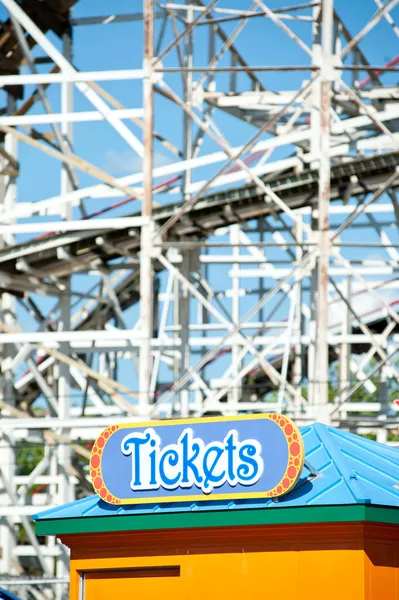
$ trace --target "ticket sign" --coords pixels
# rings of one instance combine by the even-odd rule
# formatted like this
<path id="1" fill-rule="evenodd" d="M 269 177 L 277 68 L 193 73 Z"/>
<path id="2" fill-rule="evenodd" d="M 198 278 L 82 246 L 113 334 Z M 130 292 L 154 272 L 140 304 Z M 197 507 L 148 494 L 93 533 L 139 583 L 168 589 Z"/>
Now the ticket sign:
<path id="1" fill-rule="evenodd" d="M 304 448 L 300 432 L 294 423 L 285 416 L 274 414 L 178 420 L 110 426 L 99 436 L 93 447 L 90 463 L 91 478 L 95 490 L 102 500 L 111 504 L 130 504 L 231 499 L 268 498 L 282 495 L 290 491 L 296 484 L 304 463 Z"/>

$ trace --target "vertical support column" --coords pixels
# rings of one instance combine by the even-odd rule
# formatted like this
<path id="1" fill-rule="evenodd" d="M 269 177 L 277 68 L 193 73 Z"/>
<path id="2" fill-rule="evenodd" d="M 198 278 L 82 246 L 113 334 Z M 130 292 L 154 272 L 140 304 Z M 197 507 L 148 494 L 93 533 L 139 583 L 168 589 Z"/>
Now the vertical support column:
<path id="1" fill-rule="evenodd" d="M 235 326 L 240 322 L 240 279 L 239 275 L 240 265 L 238 262 L 233 262 L 232 269 L 232 321 Z M 241 369 L 241 363 L 239 359 L 239 355 L 242 347 L 236 342 L 237 336 L 235 335 L 232 342 L 232 376 L 233 378 L 238 374 Z M 235 224 L 230 227 L 230 241 L 233 246 L 232 251 L 233 256 L 237 258 L 240 256 L 240 248 L 238 245 L 240 242 L 240 224 Z M 242 387 L 237 384 L 229 392 L 229 397 L 230 404 L 237 404 L 240 400 L 242 393 Z"/>
<path id="2" fill-rule="evenodd" d="M 190 295 L 188 289 L 181 284 L 180 289 L 178 303 L 179 301 L 179 320 L 181 347 L 181 353 L 179 365 L 179 378 L 183 376 L 190 367 L 189 331 L 189 324 L 190 316 L 189 312 L 190 304 Z M 189 414 L 189 383 L 187 382 L 180 392 L 180 418 L 186 418 Z M 191 250 L 182 250 L 181 274 L 188 280 L 190 279 L 191 265 Z"/>
<path id="3" fill-rule="evenodd" d="M 208 331 L 207 326 L 210 321 L 210 314 L 207 308 L 201 304 L 199 308 L 201 311 L 201 322 L 203 325 L 202 334 L 205 339 L 208 335 Z M 206 263 L 202 265 L 200 264 L 200 273 L 202 271 L 204 275 L 205 280 L 209 282 L 209 278 L 210 264 Z M 206 380 L 206 371 L 204 367 L 200 372 L 200 375 L 205 382 Z M 200 348 L 201 355 L 205 354 L 208 348 L 205 345 Z M 204 294 L 207 300 L 211 302 L 212 300 L 208 292 L 204 289 Z M 205 256 L 210 254 L 210 248 L 206 247 L 204 251 Z M 204 398 L 203 392 L 201 390 L 202 398 Z"/>
<path id="4" fill-rule="evenodd" d="M 295 355 L 293 369 L 293 385 L 297 393 L 294 400 L 295 402 L 295 416 L 299 417 L 301 410 L 300 398 L 301 396 L 301 388 L 300 388 L 303 372 L 303 343 L 302 345 L 303 327 L 302 300 L 303 292 L 303 272 L 297 272 L 296 277 L 296 288 L 295 292 L 296 298 L 296 306 L 294 330 L 296 334 Z M 297 223 L 295 230 L 295 234 L 298 242 L 303 242 L 303 222 Z M 298 263 L 301 260 L 303 253 L 301 246 L 297 246 L 296 251 L 296 259 Z"/>
<path id="5" fill-rule="evenodd" d="M 51 482 L 47 488 L 49 498 L 58 498 L 58 466 L 59 460 L 58 451 L 58 447 L 52 444 L 49 448 L 49 466 L 48 473 L 51 479 Z M 49 550 L 54 549 L 59 543 L 57 539 L 53 536 L 48 536 L 46 539 L 46 545 Z M 58 574 L 64 572 L 64 560 L 61 558 L 57 558 L 55 572 Z M 53 568 L 53 560 L 50 556 L 48 559 L 49 569 Z M 58 593 L 60 588 L 56 589 Z"/>
<path id="6" fill-rule="evenodd" d="M 392 370 L 390 366 L 385 363 L 381 368 L 379 375 L 380 376 L 379 387 L 379 401 L 381 404 L 380 418 L 386 419 L 389 408 L 389 380 L 392 375 Z M 377 441 L 381 443 L 386 443 L 388 440 L 388 430 L 384 427 L 380 427 L 377 431 Z M 385 346 L 385 350 L 388 355 L 393 352 L 394 348 L 386 342 Z M 385 423 L 383 419 L 381 424 Z"/>
<path id="7" fill-rule="evenodd" d="M 70 467 L 71 463 L 71 447 L 67 444 L 60 444 L 57 451 L 58 472 L 59 476 L 58 491 L 58 503 L 63 504 L 74 500 L 74 490 L 71 481 Z M 71 377 L 69 365 L 63 363 L 58 363 L 58 418 L 63 419 L 68 419 L 70 415 L 71 395 Z M 63 280 L 65 288 L 60 299 L 60 323 L 63 331 L 71 330 L 71 280 L 69 276 Z M 64 81 L 61 85 L 61 111 L 63 115 L 73 112 L 73 84 Z M 61 547 L 61 553 L 56 562 L 56 568 L 57 576 L 61 578 L 68 577 L 69 569 L 69 560 L 66 548 Z M 69 24 L 62 35 L 63 53 L 69 62 L 73 62 L 72 49 L 72 31 Z M 73 190 L 71 171 L 64 163 L 61 170 L 61 195 L 66 194 Z M 63 120 L 61 124 L 61 134 L 65 149 L 71 147 L 73 131 L 72 123 Z M 61 208 L 61 217 L 66 220 L 71 220 L 73 216 L 73 210 L 71 204 L 63 204 Z M 67 341 L 60 344 L 60 352 L 68 356 L 70 352 L 70 345 Z M 62 586 L 56 586 L 56 597 L 61 600 L 62 594 Z M 62 429 L 62 435 L 67 439 L 69 438 L 70 430 Z"/>
<path id="8" fill-rule="evenodd" d="M 231 53 L 231 66 L 233 70 L 232 71 L 230 75 L 230 92 L 234 93 L 236 92 L 237 82 L 237 74 L 235 70 L 234 69 L 237 65 L 237 59 L 235 54 Z"/>
<path id="9" fill-rule="evenodd" d="M 339 364 L 339 403 L 343 402 L 350 387 L 350 365 L 351 347 L 348 342 L 343 342 L 340 347 Z M 346 283 L 344 295 L 347 300 L 348 304 L 343 303 L 342 310 L 342 336 L 348 336 L 352 333 L 351 312 L 348 305 L 351 303 L 351 277 L 348 275 Z M 341 419 L 346 419 L 345 403 L 339 411 L 339 415 Z"/>
<path id="10" fill-rule="evenodd" d="M 142 205 L 142 215 L 148 218 L 148 223 L 142 226 L 141 233 L 140 260 L 140 323 L 143 337 L 140 349 L 139 374 L 139 410 L 143 416 L 147 413 L 150 402 L 151 360 L 151 343 L 153 327 L 152 310 L 153 306 L 152 297 L 153 292 L 152 251 L 152 238 L 153 234 L 152 217 L 152 181 L 153 159 L 153 70 L 154 48 L 154 0 L 143 0 L 144 26 L 144 60 L 143 67 L 145 72 L 143 86 L 144 128 L 143 187 L 144 195 Z"/>
<path id="11" fill-rule="evenodd" d="M 179 302 L 180 292 L 180 284 L 179 280 L 175 277 L 173 287 L 173 320 L 174 332 L 173 336 L 175 340 L 180 340 L 180 306 Z M 178 381 L 180 369 L 180 358 L 177 352 L 174 355 L 173 367 L 173 371 L 174 379 Z"/>
<path id="12" fill-rule="evenodd" d="M 74 491 L 71 482 L 70 466 L 71 464 L 71 449 L 68 443 L 59 443 L 57 455 L 59 481 L 58 484 L 58 496 L 57 503 L 62 504 L 73 501 L 74 497 Z M 68 419 L 70 415 L 71 393 L 71 378 L 69 366 L 64 363 L 59 363 L 58 368 L 58 417 L 61 419 Z M 62 280 L 65 286 L 65 290 L 60 300 L 60 324 L 63 331 L 71 330 L 70 278 Z M 57 562 L 57 573 L 59 577 L 64 577 L 68 576 L 69 570 L 69 562 L 67 552 L 64 548 Z M 70 345 L 66 341 L 60 344 L 60 352 L 68 356 L 70 353 Z M 66 429 L 61 429 L 62 434 L 68 441 L 70 430 Z"/>
<path id="13" fill-rule="evenodd" d="M 388 439 L 388 429 L 384 426 L 384 422 L 388 415 L 389 411 L 389 381 L 392 376 L 392 369 L 389 365 L 385 364 L 381 367 L 380 373 L 379 390 L 379 401 L 381 404 L 381 409 L 380 413 L 381 425 L 377 430 L 376 440 L 380 443 L 387 443 Z M 388 355 L 392 353 L 395 347 L 391 344 L 387 343 L 385 345 L 385 350 Z"/>
<path id="14" fill-rule="evenodd" d="M 65 115 L 73 111 L 73 93 L 74 87 L 72 83 L 66 82 L 61 83 L 61 112 Z M 65 57 L 69 62 L 73 63 L 73 49 L 72 28 L 69 23 L 62 35 L 63 53 Z M 71 170 L 64 163 L 61 172 L 61 194 L 68 193 L 74 189 Z M 72 122 L 64 121 L 61 124 L 61 132 L 64 148 L 72 149 L 73 126 Z M 72 206 L 69 202 L 62 207 L 62 217 L 66 220 L 72 219 L 72 214 L 73 210 Z"/>
<path id="15" fill-rule="evenodd" d="M 317 329 L 317 302 L 318 288 L 317 284 L 318 280 L 317 263 L 316 261 L 310 276 L 310 312 L 309 335 L 309 343 L 307 360 L 308 390 L 309 417 L 313 417 L 314 408 L 313 407 L 317 400 L 316 377 L 316 351 Z M 312 234 L 317 231 L 317 212 L 314 208 L 312 211 L 311 224 Z M 311 242 L 315 239 L 314 235 L 311 236 Z"/>
<path id="16" fill-rule="evenodd" d="M 381 403 L 381 413 L 385 415 L 388 409 L 389 395 L 388 382 L 391 369 L 388 365 L 384 364 L 381 368 L 380 372 L 379 393 L 379 400 Z M 389 352 L 387 349 L 387 353 Z"/>
<path id="17" fill-rule="evenodd" d="M 195 391 L 193 407 L 193 411 L 197 411 L 201 410 L 204 396 L 203 391 L 198 385 Z M 203 305 L 200 303 L 198 303 L 196 312 L 197 322 L 199 326 L 199 330 L 201 335 L 205 336 L 204 326 L 203 328 L 204 323 L 203 318 L 204 313 L 203 312 Z M 201 273 L 201 264 L 199 273 Z M 198 255 L 199 257 L 199 252 Z"/>
<path id="18" fill-rule="evenodd" d="M 10 517 L 2 517 L 0 509 L 0 573 L 9 575 L 17 573 L 15 568 L 17 561 L 14 555 L 17 543 L 14 520 Z M 16 452 L 13 447 L 14 441 L 11 432 L 2 434 L 0 441 L 0 467 L 2 475 L 7 481 L 7 486 L 10 490 L 15 491 L 14 480 L 16 465 Z M 11 370 L 7 370 L 7 364 L 14 355 L 14 347 L 10 344 L 3 344 L 2 349 L 2 373 L 0 377 L 0 398 L 11 405 L 15 405 L 15 398 L 13 382 L 13 374 Z M 0 200 L 6 212 L 11 213 L 15 207 L 17 196 L 16 178 L 10 176 L 0 177 L 3 181 Z M 2 317 L 7 325 L 14 329 L 16 318 L 16 308 L 15 299 L 11 294 L 3 293 L 0 297 L 0 305 Z M 17 142 L 15 137 L 10 134 L 6 134 L 4 143 L 5 149 L 12 157 L 17 158 Z M 2 479 L 0 479 L 0 506 L 10 506 L 12 503 Z M 9 92 L 7 96 L 7 113 L 10 115 L 16 112 L 16 98 Z M 11 245 L 15 243 L 14 236 L 1 234 L 0 239 L 0 248 Z"/>
<path id="19" fill-rule="evenodd" d="M 310 418 L 314 418 L 314 405 L 317 401 L 317 394 L 316 379 L 317 375 L 316 368 L 317 313 L 318 276 L 317 263 L 315 263 L 312 269 L 310 280 L 310 303 L 309 344 L 307 358 L 308 398 L 308 412 Z M 319 148 L 319 140 L 321 119 L 320 108 L 321 101 L 320 98 L 321 93 L 320 84 L 313 86 L 312 97 L 312 103 L 310 127 L 311 133 L 310 143 L 311 153 L 314 157 L 318 156 Z M 312 36 L 312 63 L 319 66 L 321 62 L 321 4 L 317 4 L 313 9 Z M 308 241 L 314 242 L 316 238 L 318 227 L 318 212 L 317 207 L 312 205 L 311 224 L 312 235 Z M 311 164 L 311 168 L 317 168 L 318 164 L 316 160 Z"/>
<path id="20" fill-rule="evenodd" d="M 258 220 L 258 224 L 259 238 L 261 243 L 265 242 L 266 237 L 265 234 L 265 221 L 266 217 L 264 216 Z M 258 298 L 260 302 L 265 293 L 265 288 L 264 279 L 260 277 L 259 282 L 259 294 Z M 264 320 L 265 312 L 265 308 L 263 304 L 259 311 L 258 316 L 259 322 L 263 324 Z M 263 248 L 263 253 L 266 250 Z"/>
<path id="21" fill-rule="evenodd" d="M 339 56 L 341 52 L 342 48 L 342 22 L 334 19 L 334 24 L 333 28 L 334 36 L 333 44 L 335 56 Z M 334 92 L 338 92 L 340 88 L 340 84 L 339 80 L 335 80 L 332 84 Z M 340 109 L 337 107 L 336 111 L 338 112 Z M 356 71 L 353 72 L 356 73 Z"/>
<path id="22" fill-rule="evenodd" d="M 181 345 L 181 349 L 179 365 L 179 377 L 182 377 L 190 365 L 189 332 L 189 314 L 190 296 L 188 291 L 181 284 L 178 301 L 179 324 Z M 192 107 L 193 75 L 189 70 L 193 67 L 193 31 L 190 31 L 184 38 L 184 66 L 188 69 L 184 74 L 184 101 L 190 108 Z M 193 155 L 193 124 L 189 115 L 184 111 L 183 122 L 183 150 L 184 160 L 190 160 Z M 189 395 L 188 382 L 180 392 L 180 417 L 185 419 L 189 414 Z M 182 257 L 181 268 L 181 272 L 186 279 L 190 279 L 191 257 L 191 252 L 183 249 L 181 253 Z M 189 189 L 191 182 L 191 169 L 187 169 L 184 173 L 183 182 L 183 195 L 184 201 L 188 201 L 190 197 Z M 192 23 L 194 16 L 193 9 L 187 10 L 187 24 Z M 186 0 L 186 4 L 190 4 L 190 0 Z"/>
<path id="23" fill-rule="evenodd" d="M 207 29 L 209 33 L 208 50 L 208 64 L 210 64 L 215 56 L 216 32 L 215 25 L 208 25 Z M 214 72 L 210 72 L 208 78 L 208 91 L 215 91 L 216 89 Z"/>
<path id="24" fill-rule="evenodd" d="M 330 423 L 330 413 L 328 403 L 328 373 L 329 369 L 328 344 L 328 288 L 329 278 L 328 274 L 330 246 L 329 225 L 330 179 L 331 175 L 330 168 L 330 124 L 331 102 L 331 67 L 333 32 L 333 0 L 322 0 L 322 32 L 321 77 L 320 83 L 321 89 L 321 103 L 320 107 L 321 117 L 319 144 L 320 155 L 319 176 L 318 231 L 319 239 L 318 276 L 317 321 L 317 344 L 316 361 L 318 385 L 318 420 L 325 423 Z"/>
<path id="25" fill-rule="evenodd" d="M 330 140 L 330 129 L 333 23 L 333 0 L 322 0 L 320 14 L 317 6 L 315 10 L 313 58 L 315 64 L 320 67 L 320 79 L 316 87 L 312 117 L 312 150 L 316 151 L 315 155 L 319 157 L 319 193 L 317 209 L 317 233 L 318 249 L 317 272 L 316 325 L 315 356 L 309 358 L 314 365 L 314 371 L 311 363 L 312 379 L 309 392 L 309 397 L 314 409 L 311 416 L 317 420 L 326 423 L 330 422 L 330 413 L 328 403 L 328 373 L 329 369 L 328 354 L 328 292 L 329 242 L 329 218 L 328 214 L 330 197 L 330 158 L 329 154 Z M 320 24 L 322 27 L 320 36 Z"/>
<path id="26" fill-rule="evenodd" d="M 207 28 L 209 37 L 208 40 L 208 63 L 209 65 L 215 56 L 216 40 L 216 32 L 215 25 L 209 25 Z M 198 307 L 201 313 L 200 323 L 204 326 L 202 330 L 202 334 L 205 339 L 208 335 L 208 331 L 206 327 L 209 324 L 210 318 L 209 312 L 206 307 L 202 305 Z M 209 91 L 215 91 L 215 75 L 213 71 L 208 74 L 208 82 L 207 86 Z M 204 275 L 205 280 L 209 281 L 209 271 L 210 267 L 208 263 L 204 263 L 200 268 Z M 199 373 L 203 380 L 206 381 L 206 370 L 204 367 Z M 202 355 L 205 354 L 208 348 L 205 344 L 199 349 Z M 201 394 L 201 399 L 204 400 L 204 396 L 202 390 L 198 390 L 198 398 Z M 203 252 L 206 255 L 210 254 L 210 249 L 206 247 Z M 207 300 L 211 302 L 211 299 L 204 289 Z M 200 145 L 195 148 L 198 153 Z"/>
<path id="27" fill-rule="evenodd" d="M 379 417 L 380 422 L 380 426 L 377 430 L 376 440 L 380 443 L 386 444 L 388 441 L 388 430 L 385 425 L 385 421 L 389 415 L 390 408 L 389 389 L 389 384 L 393 377 L 393 372 L 392 367 L 388 364 L 384 364 L 381 369 L 380 373 L 379 390 L 379 401 L 381 404 L 381 409 Z M 385 353 L 390 356 L 395 349 L 395 344 L 389 341 L 389 338 L 384 345 Z"/>
<path id="28" fill-rule="evenodd" d="M 184 90 L 184 100 L 190 109 L 192 108 L 193 78 L 193 74 L 190 70 L 193 66 L 193 29 L 184 37 L 184 66 L 188 69 L 184 74 L 185 89 Z M 193 153 L 193 125 L 191 117 L 184 111 L 183 122 L 183 133 L 184 137 L 183 142 L 184 160 L 191 160 Z M 191 182 L 191 169 L 187 169 L 184 173 L 183 185 L 184 199 L 186 202 L 190 197 L 189 189 Z M 193 21 L 194 16 L 193 9 L 187 10 L 187 25 Z M 186 4 L 190 4 L 191 0 L 187 0 Z"/>

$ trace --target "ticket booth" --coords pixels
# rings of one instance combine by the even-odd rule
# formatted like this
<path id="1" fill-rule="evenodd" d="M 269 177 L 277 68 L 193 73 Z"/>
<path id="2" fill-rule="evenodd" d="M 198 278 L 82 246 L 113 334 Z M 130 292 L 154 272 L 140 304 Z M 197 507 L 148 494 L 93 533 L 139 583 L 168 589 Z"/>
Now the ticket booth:
<path id="1" fill-rule="evenodd" d="M 35 517 L 37 535 L 56 535 L 71 551 L 70 600 L 153 599 L 172 600 L 258 600 L 399 600 L 399 450 L 320 424 L 305 427 L 300 432 L 287 417 L 271 415 L 193 420 L 110 427 L 95 442 L 91 459 L 91 475 L 96 495 L 40 514 Z"/>

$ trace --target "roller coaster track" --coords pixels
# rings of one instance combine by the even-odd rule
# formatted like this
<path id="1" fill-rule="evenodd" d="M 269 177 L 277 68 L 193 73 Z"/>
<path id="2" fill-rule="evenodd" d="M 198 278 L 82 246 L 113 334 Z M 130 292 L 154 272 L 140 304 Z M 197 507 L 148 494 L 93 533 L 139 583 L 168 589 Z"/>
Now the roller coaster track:
<path id="1" fill-rule="evenodd" d="M 43 237 L 0 251 L 0 289 L 21 296 L 24 292 L 44 289 L 53 285 L 55 280 L 75 273 L 87 271 L 100 263 L 105 268 L 112 261 L 128 254 L 134 258 L 140 248 L 140 229 L 128 228 L 115 230 L 82 231 Z M 172 242 L 176 240 L 198 240 L 210 237 L 217 228 L 270 215 L 271 209 L 264 196 L 253 184 L 206 195 L 168 231 L 166 240 Z M 331 201 L 341 200 L 350 185 L 352 196 L 360 196 L 367 192 L 373 192 L 393 174 L 399 165 L 399 151 L 353 160 L 333 166 L 331 180 Z M 318 184 L 316 171 L 309 169 L 298 175 L 288 172 L 264 180 L 291 210 L 310 206 L 317 202 Z M 123 311 L 139 300 L 139 271 L 132 270 L 114 290 Z M 94 309 L 84 316 L 76 327 L 77 330 L 87 330 L 96 327 L 103 327 L 108 320 L 115 316 L 113 306 L 103 305 Z M 155 224 L 160 227 L 182 207 L 180 203 L 167 205 L 154 210 Z M 18 391 L 20 398 L 31 401 L 37 397 L 39 391 L 33 378 L 28 377 Z M 17 263 L 23 259 L 26 269 L 33 275 L 21 274 Z M 270 386 L 264 381 L 264 374 L 257 373 L 257 384 L 266 383 L 265 389 Z M 369 327 L 378 327 L 381 319 L 377 318 L 376 322 L 370 322 Z M 163 267 L 158 262 L 154 268 L 159 272 Z M 276 369 L 280 366 L 280 360 L 276 358 Z M 353 351 L 363 351 L 355 346 Z M 102 240 L 100 245 L 98 239 L 100 235 Z M 59 253 L 61 247 L 65 252 Z"/>

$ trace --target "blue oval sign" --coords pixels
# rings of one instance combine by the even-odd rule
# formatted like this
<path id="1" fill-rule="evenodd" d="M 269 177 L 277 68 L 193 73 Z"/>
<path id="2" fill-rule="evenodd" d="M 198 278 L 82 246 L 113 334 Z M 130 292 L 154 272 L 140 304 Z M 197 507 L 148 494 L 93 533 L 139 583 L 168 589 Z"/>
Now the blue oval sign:
<path id="1" fill-rule="evenodd" d="M 95 490 L 104 501 L 113 504 L 129 504 L 226 499 L 261 498 L 275 497 L 287 493 L 296 484 L 304 464 L 304 448 L 299 430 L 289 418 L 276 414 L 207 418 L 109 426 L 99 437 L 93 447 L 90 464 L 92 482 Z"/>

